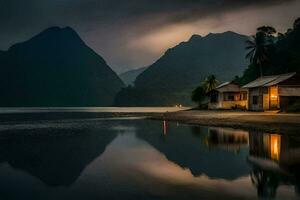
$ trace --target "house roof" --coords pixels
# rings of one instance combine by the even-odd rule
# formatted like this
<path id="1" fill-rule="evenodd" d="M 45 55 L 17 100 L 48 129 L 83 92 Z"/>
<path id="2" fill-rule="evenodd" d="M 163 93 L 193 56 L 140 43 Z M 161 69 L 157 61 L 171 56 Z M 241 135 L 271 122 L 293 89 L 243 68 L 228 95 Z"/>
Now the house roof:
<path id="1" fill-rule="evenodd" d="M 257 79 L 243 86 L 243 88 L 248 88 L 263 87 L 267 87 L 279 84 L 279 83 L 284 81 L 296 75 L 296 73 L 287 73 L 289 74 L 285 74 L 270 76 L 264 76 Z"/>
<path id="2" fill-rule="evenodd" d="M 239 92 L 244 91 L 247 89 L 243 89 L 237 84 L 232 81 L 228 81 L 230 82 L 225 82 L 219 85 L 215 88 L 215 91 L 222 92 Z"/>
<path id="3" fill-rule="evenodd" d="M 229 82 L 225 82 L 217 86 L 216 89 L 222 88 L 223 87 L 232 83 L 231 81 L 227 81 Z"/>

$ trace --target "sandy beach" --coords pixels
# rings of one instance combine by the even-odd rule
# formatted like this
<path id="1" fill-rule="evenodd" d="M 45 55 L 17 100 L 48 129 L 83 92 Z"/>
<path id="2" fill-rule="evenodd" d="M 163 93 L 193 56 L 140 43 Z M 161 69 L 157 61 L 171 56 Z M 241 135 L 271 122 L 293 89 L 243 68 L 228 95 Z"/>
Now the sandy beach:
<path id="1" fill-rule="evenodd" d="M 183 123 L 210 126 L 228 127 L 237 128 L 259 130 L 275 132 L 287 132 L 292 133 L 300 131 L 300 114 L 281 113 L 271 112 L 254 112 L 232 111 L 211 111 L 189 110 L 185 110 L 187 111 L 169 112 L 165 113 L 159 116 L 153 116 L 152 119 L 162 119 L 172 121 L 177 121 Z"/>

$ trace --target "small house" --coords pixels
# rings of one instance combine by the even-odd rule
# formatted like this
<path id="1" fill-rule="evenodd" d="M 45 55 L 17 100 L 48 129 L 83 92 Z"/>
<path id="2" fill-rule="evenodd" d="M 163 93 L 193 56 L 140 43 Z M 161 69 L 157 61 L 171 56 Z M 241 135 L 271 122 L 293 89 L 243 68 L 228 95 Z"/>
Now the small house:
<path id="1" fill-rule="evenodd" d="M 295 73 L 287 73 L 289 74 L 284 74 L 272 76 L 264 76 L 257 79 L 243 86 L 244 89 L 248 89 L 248 109 L 254 111 L 277 110 L 281 109 L 283 110 L 287 109 L 288 106 L 294 102 L 300 100 L 300 76 Z"/>
<path id="2" fill-rule="evenodd" d="M 209 94 L 210 97 L 208 107 L 210 109 L 232 109 L 236 108 L 247 109 L 248 104 L 247 99 L 247 89 L 242 88 L 237 84 L 233 82 L 225 82 L 217 87 L 212 91 Z"/>

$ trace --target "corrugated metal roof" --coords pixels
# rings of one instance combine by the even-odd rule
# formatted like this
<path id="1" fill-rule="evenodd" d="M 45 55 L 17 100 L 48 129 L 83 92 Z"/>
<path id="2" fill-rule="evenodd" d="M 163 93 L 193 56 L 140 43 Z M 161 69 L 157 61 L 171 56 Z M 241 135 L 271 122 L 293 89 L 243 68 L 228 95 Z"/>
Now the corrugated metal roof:
<path id="1" fill-rule="evenodd" d="M 269 83 L 264 86 L 271 86 L 276 85 L 294 76 L 295 75 L 297 74 L 295 73 L 288 73 L 290 74 L 285 74 L 281 75 L 276 79 L 275 80 L 270 82 L 271 83 Z"/>
<path id="2" fill-rule="evenodd" d="M 238 92 L 247 91 L 247 89 L 244 89 L 242 88 L 237 84 L 232 81 L 228 81 L 230 82 L 226 82 L 221 84 L 215 88 L 215 91 L 222 92 Z"/>
<path id="3" fill-rule="evenodd" d="M 257 79 L 243 86 L 243 88 L 248 88 L 263 87 L 267 87 L 279 84 L 279 83 L 284 81 L 290 78 L 296 74 L 297 73 L 287 73 L 289 74 L 284 74 L 272 76 L 264 76 Z"/>
<path id="4" fill-rule="evenodd" d="M 231 83 L 231 81 L 230 81 L 223 83 L 217 86 L 216 89 L 222 88 L 223 87 Z"/>

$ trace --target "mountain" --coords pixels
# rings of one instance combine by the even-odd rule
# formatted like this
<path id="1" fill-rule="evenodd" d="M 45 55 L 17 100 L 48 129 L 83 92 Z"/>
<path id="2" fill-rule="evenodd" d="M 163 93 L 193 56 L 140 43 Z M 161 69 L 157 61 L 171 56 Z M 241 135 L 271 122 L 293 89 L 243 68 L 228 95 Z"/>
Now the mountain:
<path id="1" fill-rule="evenodd" d="M 124 85 L 117 75 L 106 63 L 102 57 L 97 54 L 84 43 L 76 32 L 70 27 L 63 28 L 53 27 L 44 31 L 25 42 L 14 45 L 5 52 L 0 52 L 0 89 L 1 93 L 0 106 L 106 106 L 112 104 L 114 96 Z"/>
<path id="2" fill-rule="evenodd" d="M 147 67 L 142 67 L 144 68 L 133 69 L 135 70 L 130 70 L 126 72 L 120 74 L 119 76 L 126 85 L 134 85 L 134 81 L 135 81 L 137 76 L 141 74 L 141 73 L 147 69 Z"/>
<path id="3" fill-rule="evenodd" d="M 209 75 L 214 74 L 220 82 L 231 80 L 237 75 L 241 75 L 249 62 L 245 59 L 245 42 L 249 37 L 232 32 L 224 32 L 226 33 L 209 34 L 204 37 L 197 35 L 193 35 L 189 41 L 181 43 L 173 48 L 167 50 L 165 54 L 136 78 L 135 87 L 124 89 L 117 95 L 115 102 L 118 105 L 127 105 L 131 106 L 138 105 L 140 106 L 145 105 L 173 105 L 178 103 L 185 104 L 191 104 L 190 97 L 192 90 L 198 85 Z"/>

